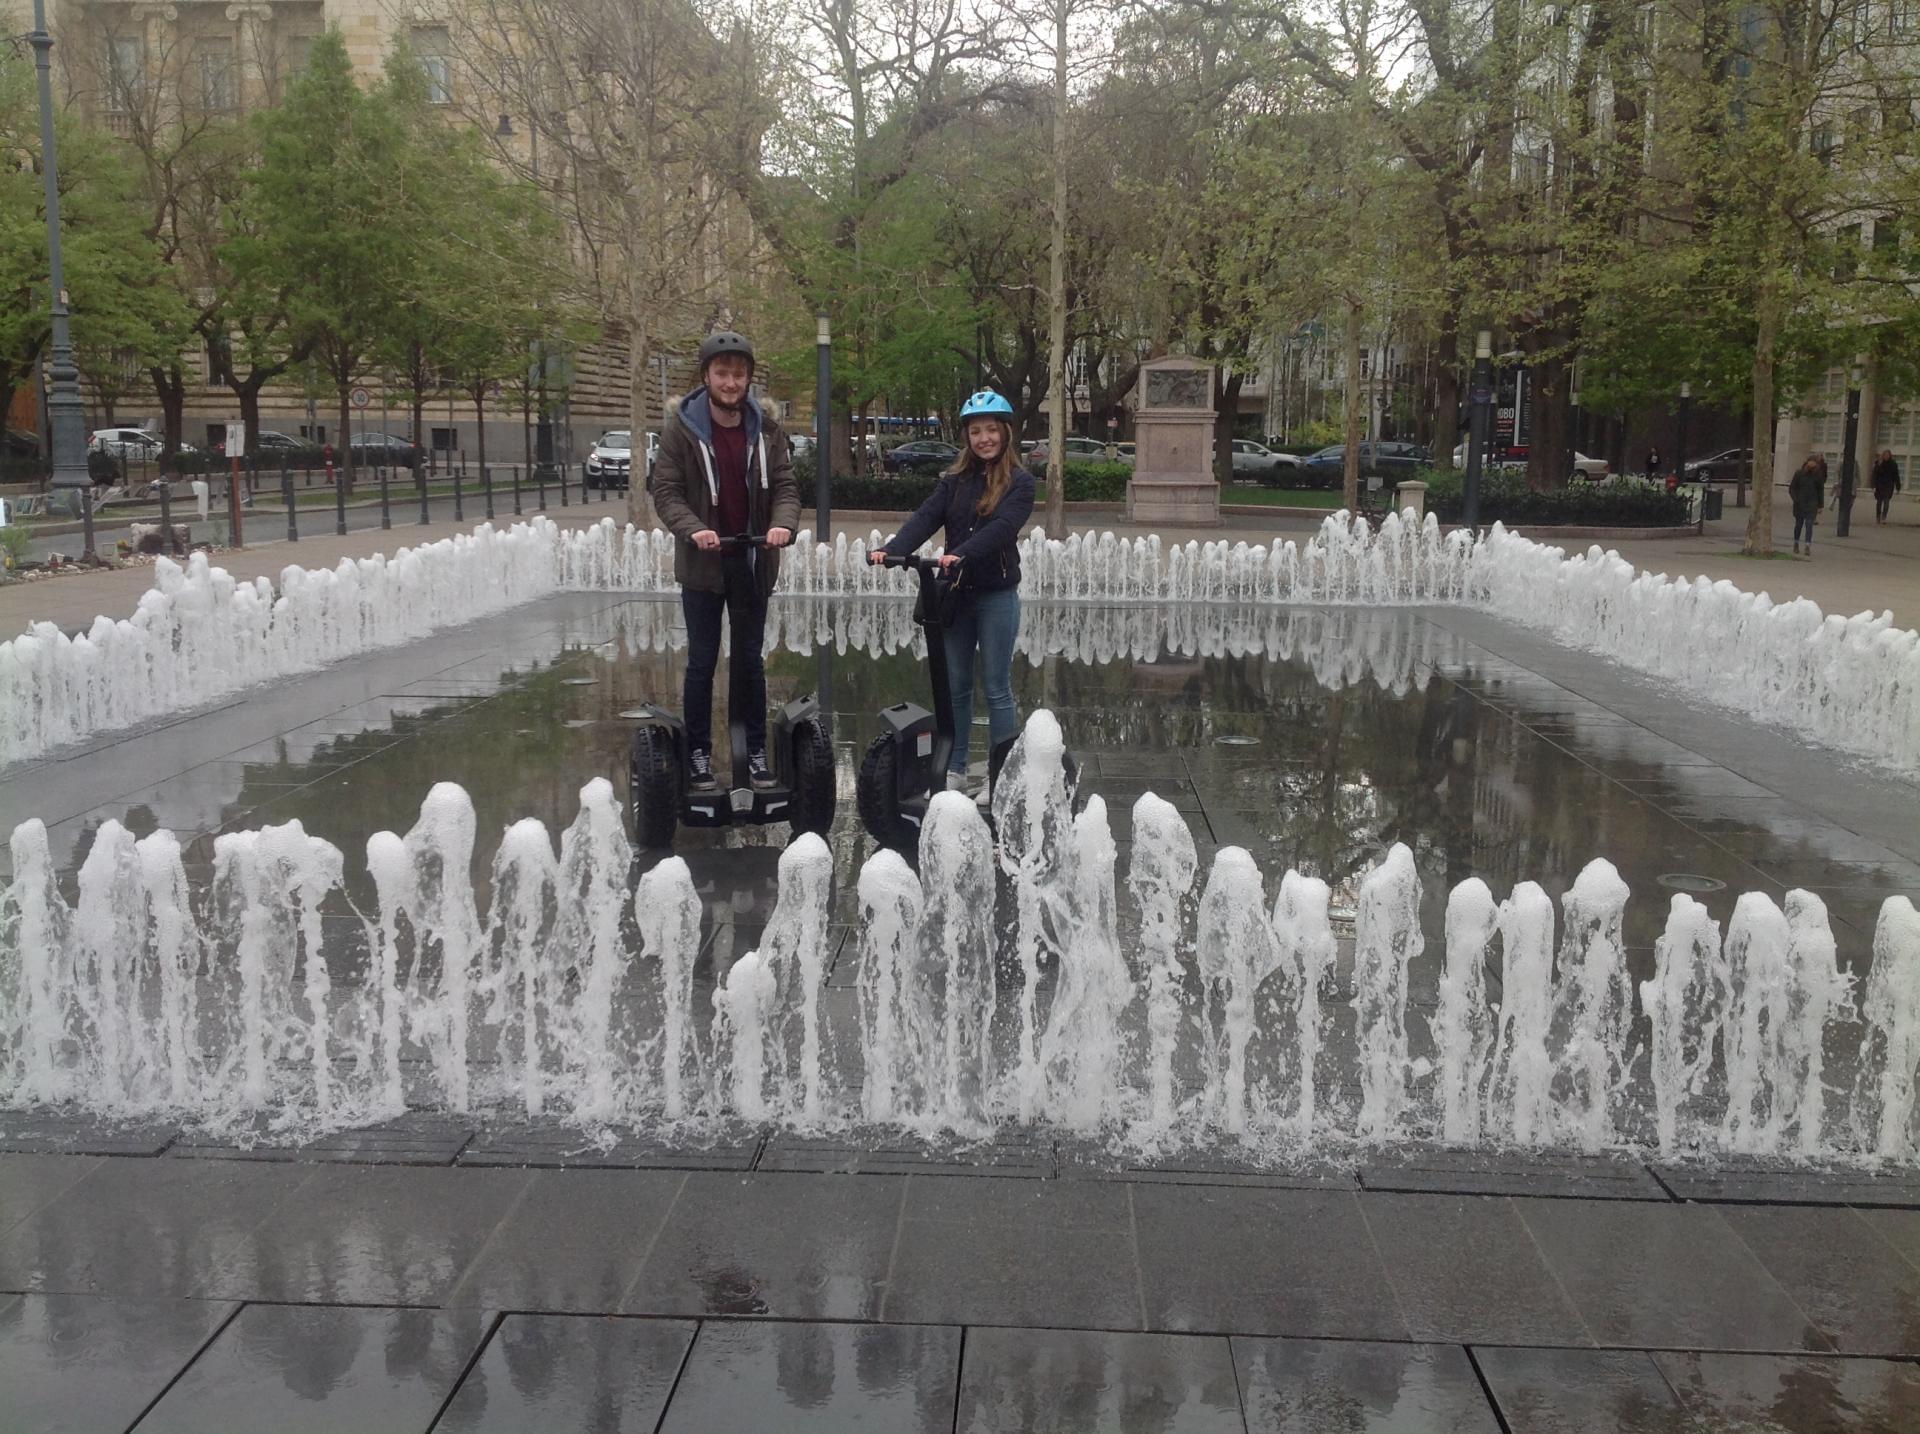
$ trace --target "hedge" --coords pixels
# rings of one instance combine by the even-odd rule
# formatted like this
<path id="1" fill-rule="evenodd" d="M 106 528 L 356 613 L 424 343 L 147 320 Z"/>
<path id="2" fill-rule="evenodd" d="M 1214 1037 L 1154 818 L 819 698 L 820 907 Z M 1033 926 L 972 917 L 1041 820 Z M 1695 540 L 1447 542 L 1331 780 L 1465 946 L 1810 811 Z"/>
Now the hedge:
<path id="1" fill-rule="evenodd" d="M 1550 489 L 1531 489 L 1521 474 L 1494 472 L 1482 476 L 1478 519 L 1483 524 L 1499 521 L 1511 526 L 1664 527 L 1683 525 L 1691 521 L 1691 506 L 1686 494 L 1668 493 L 1663 486 L 1625 479 L 1603 483 L 1577 482 Z M 1414 476 L 1427 484 L 1426 509 L 1445 523 L 1460 522 L 1463 511 L 1463 476 L 1459 471 L 1426 469 Z"/>
<path id="2" fill-rule="evenodd" d="M 887 478 L 837 475 L 831 480 L 831 501 L 837 509 L 894 512 L 913 512 L 933 490 L 938 478 L 932 475 L 909 473 Z M 1066 465 L 1067 497 L 1070 502 L 1124 502 L 1131 467 L 1117 463 L 1071 463 Z M 802 502 L 811 503 L 814 492 L 815 469 L 812 454 L 796 455 L 793 467 Z M 1044 500 L 1045 481 L 1039 484 L 1037 496 Z"/>

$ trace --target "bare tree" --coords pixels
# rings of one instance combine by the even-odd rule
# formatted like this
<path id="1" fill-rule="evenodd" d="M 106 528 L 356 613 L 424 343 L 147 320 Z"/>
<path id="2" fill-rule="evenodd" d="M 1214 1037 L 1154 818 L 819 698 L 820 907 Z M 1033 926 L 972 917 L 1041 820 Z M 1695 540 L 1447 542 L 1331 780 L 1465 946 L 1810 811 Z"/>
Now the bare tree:
<path id="1" fill-rule="evenodd" d="M 723 251 L 724 210 L 732 192 L 718 181 L 741 151 L 753 152 L 767 123 L 751 26 L 742 18 L 717 35 L 701 12 L 678 0 L 474 0 L 449 14 L 451 44 L 467 72 L 454 97 L 495 140 L 501 157 L 535 182 L 566 222 L 584 295 L 606 325 L 625 334 L 630 425 L 637 440 L 649 429 L 653 353 L 697 338 L 710 321 L 732 318 L 736 255 Z M 643 483 L 630 486 L 630 513 L 636 525 L 651 526 L 655 516 Z"/>

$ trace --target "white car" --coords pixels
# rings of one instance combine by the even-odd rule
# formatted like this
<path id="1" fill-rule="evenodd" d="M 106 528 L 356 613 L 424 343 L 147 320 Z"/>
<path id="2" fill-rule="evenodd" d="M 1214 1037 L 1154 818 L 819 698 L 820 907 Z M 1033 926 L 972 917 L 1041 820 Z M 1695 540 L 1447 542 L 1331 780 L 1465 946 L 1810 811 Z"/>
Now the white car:
<path id="1" fill-rule="evenodd" d="M 1609 464 L 1605 458 L 1592 457 L 1576 452 L 1574 456 L 1573 467 L 1575 473 L 1588 480 L 1597 481 L 1605 479 L 1609 472 Z M 1467 446 L 1463 443 L 1454 451 L 1454 466 L 1464 470 L 1467 454 Z M 1523 462 L 1509 466 L 1524 468 Z M 1489 466 L 1498 466 L 1492 464 L 1489 459 Z"/>
<path id="2" fill-rule="evenodd" d="M 1300 458 L 1296 455 L 1277 452 L 1256 441 L 1236 438 L 1232 443 L 1232 471 L 1236 481 L 1277 481 L 1281 470 L 1299 470 L 1302 466 Z"/>
<path id="3" fill-rule="evenodd" d="M 606 490 L 615 488 L 624 489 L 629 486 L 632 455 L 631 430 L 614 430 L 602 434 L 594 443 L 584 464 L 585 487 Z"/>
<path id="4" fill-rule="evenodd" d="M 97 430 L 89 437 L 88 451 L 104 452 L 123 461 L 136 463 L 157 461 L 165 445 L 162 436 L 139 428 L 118 427 Z M 182 442 L 178 450 L 184 457 L 198 453 L 192 445 Z"/>

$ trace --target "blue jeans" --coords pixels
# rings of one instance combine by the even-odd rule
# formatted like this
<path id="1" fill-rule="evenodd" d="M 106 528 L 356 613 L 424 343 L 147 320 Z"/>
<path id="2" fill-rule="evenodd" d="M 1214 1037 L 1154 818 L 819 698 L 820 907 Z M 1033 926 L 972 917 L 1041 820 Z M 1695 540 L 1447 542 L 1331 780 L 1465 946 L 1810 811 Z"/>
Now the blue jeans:
<path id="1" fill-rule="evenodd" d="M 1018 733 L 1018 716 L 1012 692 L 1012 664 L 1019 623 L 1020 603 L 1017 587 L 978 593 L 968 598 L 945 633 L 950 695 L 956 731 L 949 767 L 952 772 L 965 773 L 968 766 L 975 656 L 978 652 L 988 709 L 991 745 L 996 746 Z"/>
<path id="2" fill-rule="evenodd" d="M 1810 547 L 1814 534 L 1814 515 L 1803 516 L 1795 515 L 1794 541 L 1797 545 L 1801 540 L 1804 531 L 1805 543 Z"/>

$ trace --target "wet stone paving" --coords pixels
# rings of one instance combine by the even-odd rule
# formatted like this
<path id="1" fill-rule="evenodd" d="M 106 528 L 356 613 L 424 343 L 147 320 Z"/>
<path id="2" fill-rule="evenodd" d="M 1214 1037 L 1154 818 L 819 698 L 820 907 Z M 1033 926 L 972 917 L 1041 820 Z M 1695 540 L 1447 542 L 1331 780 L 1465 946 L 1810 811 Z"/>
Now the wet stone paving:
<path id="1" fill-rule="evenodd" d="M 290 1146 L 163 1121 L 105 1123 L 62 1110 L 0 1111 L 0 1431 L 1304 1430 L 1911 1430 L 1920 1427 L 1920 1176 L 1479 1150 L 1336 1150 L 1284 1169 L 1222 1151 L 1122 1155 L 1043 1127 L 1002 1126 L 991 1141 L 958 1145 L 881 1130 L 809 1135 L 760 1124 L 601 1133 L 431 1111 Z M 1273 881 L 1288 866 L 1329 880 L 1339 904 L 1395 841 L 1409 845 L 1422 878 L 1428 957 L 1412 971 L 1410 1005 L 1433 1005 L 1445 891 L 1463 878 L 1539 881 L 1556 901 L 1589 857 L 1608 856 L 1629 886 L 1628 963 L 1643 980 L 1671 891 L 1694 891 L 1723 920 L 1736 893 L 1807 887 L 1828 903 L 1843 969 L 1863 973 L 1880 900 L 1920 892 L 1916 791 L 1470 612 L 1058 609 L 1027 612 L 1015 688 L 1022 710 L 1051 707 L 1113 817 L 1125 876 L 1127 808 L 1149 788 L 1182 811 L 1202 856 L 1244 845 Z M 625 801 L 626 711 L 647 700 L 676 708 L 683 647 L 674 604 L 583 595 L 558 598 L 0 774 L 0 830 L 40 816 L 68 887 L 103 821 L 178 833 L 194 880 L 208 877 L 214 835 L 294 819 L 353 854 L 373 831 L 407 829 L 432 782 L 459 781 L 479 810 L 478 880 L 506 823 L 530 815 L 564 828 L 587 780 L 606 775 Z M 925 667 L 894 604 L 782 604 L 770 696 L 822 692 L 831 708 L 841 777 L 831 992 L 850 1002 L 858 957 L 850 874 L 872 847 L 852 815 L 852 768 L 882 705 L 925 698 Z M 705 999 L 769 916 L 782 829 L 681 839 L 705 907 L 696 982 Z M 329 934 L 350 969 L 358 921 L 336 913 Z"/>

